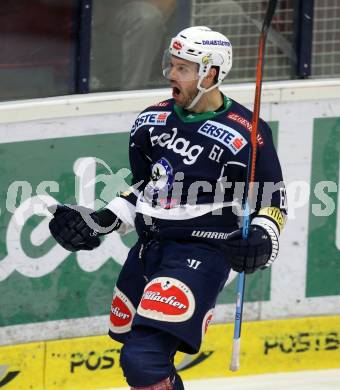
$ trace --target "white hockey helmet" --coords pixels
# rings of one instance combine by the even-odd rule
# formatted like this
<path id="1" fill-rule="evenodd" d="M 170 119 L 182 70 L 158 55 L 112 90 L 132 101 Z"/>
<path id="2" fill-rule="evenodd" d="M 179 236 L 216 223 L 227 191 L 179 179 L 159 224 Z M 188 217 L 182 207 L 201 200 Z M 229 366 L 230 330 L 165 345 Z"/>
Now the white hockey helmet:
<path id="1" fill-rule="evenodd" d="M 212 30 L 208 27 L 204 26 L 196 26 L 187 28 L 181 31 L 172 39 L 167 53 L 168 57 L 172 55 L 190 61 L 197 63 L 199 65 L 198 76 L 198 86 L 199 92 L 188 108 L 193 108 L 203 94 L 219 86 L 232 68 L 232 47 L 230 42 L 227 37 L 220 33 Z M 214 85 L 207 89 L 203 88 L 201 84 L 205 76 L 208 74 L 211 67 L 218 67 L 218 73 L 217 81 Z M 163 74 L 167 79 L 170 73 L 169 61 L 163 60 Z"/>

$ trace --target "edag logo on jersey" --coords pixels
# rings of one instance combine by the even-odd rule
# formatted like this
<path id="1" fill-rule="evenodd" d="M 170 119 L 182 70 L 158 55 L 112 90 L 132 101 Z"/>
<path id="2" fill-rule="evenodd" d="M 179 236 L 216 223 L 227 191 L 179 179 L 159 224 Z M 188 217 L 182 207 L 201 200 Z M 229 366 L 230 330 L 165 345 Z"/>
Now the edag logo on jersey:
<path id="1" fill-rule="evenodd" d="M 151 127 L 149 130 L 151 137 L 151 142 L 154 147 L 157 145 L 158 146 L 166 148 L 183 157 L 183 162 L 187 165 L 191 165 L 196 162 L 198 157 L 204 149 L 201 145 L 191 145 L 190 141 L 182 137 L 177 137 L 178 131 L 177 127 L 171 130 L 171 135 L 169 131 L 158 135 L 153 135 L 154 127 Z"/>
<path id="2" fill-rule="evenodd" d="M 215 121 L 207 121 L 198 129 L 198 133 L 199 133 L 215 140 L 221 143 L 225 146 L 235 155 L 248 143 L 244 137 L 240 133 L 233 129 L 227 126 Z"/>
<path id="3" fill-rule="evenodd" d="M 163 111 L 151 111 L 149 112 L 145 112 L 138 116 L 133 126 L 131 131 L 131 135 L 134 135 L 135 133 L 141 126 L 146 125 L 155 125 L 162 126 L 166 125 L 168 117 L 170 116 L 171 112 L 167 111 L 161 112 Z"/>

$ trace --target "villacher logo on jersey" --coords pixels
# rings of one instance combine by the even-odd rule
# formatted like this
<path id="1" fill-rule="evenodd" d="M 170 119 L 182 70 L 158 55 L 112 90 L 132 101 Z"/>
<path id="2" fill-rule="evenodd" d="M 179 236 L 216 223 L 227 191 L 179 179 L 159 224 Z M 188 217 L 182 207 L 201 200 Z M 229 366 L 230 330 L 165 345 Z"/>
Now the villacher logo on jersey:
<path id="1" fill-rule="evenodd" d="M 190 289 L 182 282 L 176 279 L 163 277 L 160 277 L 153 280 L 146 286 L 139 306 L 137 312 L 142 316 L 162 321 L 177 322 L 185 321 L 191 317 L 195 308 L 195 302 L 194 297 Z"/>
<path id="2" fill-rule="evenodd" d="M 213 316 L 213 309 L 210 309 L 206 314 L 203 320 L 202 325 L 202 341 L 204 337 L 212 320 Z"/>
<path id="3" fill-rule="evenodd" d="M 119 333 L 124 333 L 130 330 L 133 317 L 135 313 L 135 309 L 129 299 L 116 287 L 115 290 L 111 306 L 110 321 L 110 328 L 112 332 Z"/>
<path id="4" fill-rule="evenodd" d="M 124 320 L 128 319 L 132 316 L 130 314 L 122 312 L 119 307 L 120 306 L 115 306 L 111 308 L 111 313 L 117 318 Z"/>
<path id="5" fill-rule="evenodd" d="M 179 301 L 178 301 L 176 296 L 172 295 L 168 297 L 164 296 L 162 296 L 160 292 L 147 291 L 143 296 L 144 301 L 145 300 L 156 301 L 164 303 L 174 307 L 176 307 L 181 310 L 182 309 L 186 309 L 187 305 L 184 304 Z"/>

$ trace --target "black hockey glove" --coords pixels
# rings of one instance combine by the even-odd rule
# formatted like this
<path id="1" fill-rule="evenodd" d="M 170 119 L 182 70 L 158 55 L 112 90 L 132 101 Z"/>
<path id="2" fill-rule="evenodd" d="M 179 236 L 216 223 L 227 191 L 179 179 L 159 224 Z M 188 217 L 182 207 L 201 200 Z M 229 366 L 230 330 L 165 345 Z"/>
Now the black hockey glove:
<path id="1" fill-rule="evenodd" d="M 275 231 L 269 226 L 264 227 L 256 225 L 250 225 L 249 230 L 249 234 L 247 239 L 242 239 L 242 229 L 240 229 L 231 233 L 225 243 L 226 259 L 230 262 L 232 269 L 238 272 L 244 271 L 247 274 L 252 273 L 258 269 L 262 269 L 267 267 L 272 264 L 277 256 L 279 246 L 278 241 L 278 237 Z"/>
<path id="2" fill-rule="evenodd" d="M 67 250 L 73 252 L 81 250 L 92 250 L 99 246 L 101 242 L 99 236 L 106 234 L 118 229 L 121 225 L 121 221 L 114 213 L 107 209 L 104 209 L 97 212 L 81 206 L 73 206 L 59 205 L 52 206 L 48 209 L 55 215 L 49 224 L 49 228 L 52 235 L 61 246 Z"/>

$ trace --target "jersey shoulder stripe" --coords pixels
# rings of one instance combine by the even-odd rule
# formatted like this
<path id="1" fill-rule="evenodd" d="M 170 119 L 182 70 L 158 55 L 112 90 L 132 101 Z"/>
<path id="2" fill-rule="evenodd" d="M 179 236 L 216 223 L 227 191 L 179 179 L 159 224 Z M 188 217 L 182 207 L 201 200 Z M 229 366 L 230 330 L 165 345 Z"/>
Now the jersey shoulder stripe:
<path id="1" fill-rule="evenodd" d="M 250 140 L 250 135 L 252 131 L 252 117 L 253 113 L 248 109 L 239 103 L 233 100 L 233 103 L 231 108 L 226 115 L 218 118 L 221 122 L 226 124 L 232 127 L 236 130 L 240 132 L 246 139 Z M 271 139 L 271 130 L 268 124 L 260 118 L 257 139 L 258 146 L 262 147 L 266 144 L 265 139 L 269 136 Z"/>

